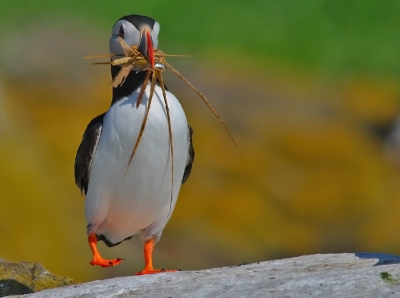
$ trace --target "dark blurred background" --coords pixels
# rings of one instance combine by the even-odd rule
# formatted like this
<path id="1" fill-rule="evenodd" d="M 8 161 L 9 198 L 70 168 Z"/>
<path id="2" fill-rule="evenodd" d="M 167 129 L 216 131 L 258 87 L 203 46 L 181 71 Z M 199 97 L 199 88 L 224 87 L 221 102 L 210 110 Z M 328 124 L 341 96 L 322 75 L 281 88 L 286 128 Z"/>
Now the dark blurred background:
<path id="1" fill-rule="evenodd" d="M 156 267 L 191 270 L 317 253 L 370 251 L 400 253 L 400 173 L 400 144 L 393 126 L 400 111 L 400 2 L 371 0 L 339 1 L 237 1 L 186 1 L 2 0 L 0 5 L 0 258 L 12 261 L 38 261 L 52 272 L 83 281 L 132 274 L 143 267 L 142 245 L 137 237 L 110 250 L 101 243 L 99 247 L 105 257 L 122 257 L 127 260 L 118 267 L 105 269 L 88 265 L 91 255 L 85 232 L 84 200 L 74 183 L 73 167 L 76 150 L 88 122 L 109 107 L 111 96 L 109 67 L 92 65 L 84 56 L 107 53 L 111 28 L 118 18 L 128 14 L 142 14 L 154 17 L 161 25 L 159 49 L 172 54 L 192 54 L 192 58 L 168 58 L 169 62 L 206 95 L 224 120 L 238 143 L 243 159 L 239 155 L 224 129 L 193 91 L 172 74 L 165 73 L 166 85 L 181 100 L 193 129 L 196 158 L 191 177 L 182 188 L 176 209 L 155 251 Z"/>

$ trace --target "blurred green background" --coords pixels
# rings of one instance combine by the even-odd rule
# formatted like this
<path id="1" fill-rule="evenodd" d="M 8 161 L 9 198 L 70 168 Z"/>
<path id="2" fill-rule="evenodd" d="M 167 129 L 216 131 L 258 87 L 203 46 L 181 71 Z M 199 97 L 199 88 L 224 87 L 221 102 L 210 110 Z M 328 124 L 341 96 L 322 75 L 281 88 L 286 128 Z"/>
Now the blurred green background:
<path id="1" fill-rule="evenodd" d="M 116 20 L 127 14 L 142 14 L 154 17 L 161 25 L 158 47 L 167 53 L 195 55 L 191 58 L 169 58 L 170 62 L 206 95 L 228 125 L 238 144 L 243 156 L 241 160 L 224 129 L 196 95 L 175 76 L 166 73 L 167 86 L 180 100 L 194 129 L 196 159 L 190 179 L 182 188 L 176 209 L 155 251 L 154 262 L 157 267 L 190 270 L 316 253 L 370 251 L 396 253 L 400 252 L 400 194 L 399 155 L 395 147 L 387 145 L 387 136 L 400 111 L 400 2 L 371 0 L 347 1 L 220 1 L 114 1 L 0 0 L 0 259 L 37 261 L 53 272 L 83 281 L 132 274 L 143 267 L 142 246 L 137 237 L 110 250 L 101 243 L 99 247 L 105 257 L 122 257 L 126 259 L 119 267 L 105 269 L 88 265 L 91 257 L 85 234 L 84 201 L 74 183 L 73 167 L 76 150 L 88 122 L 108 108 L 111 98 L 110 76 L 108 66 L 93 66 L 83 56 L 107 53 L 109 34 Z"/>

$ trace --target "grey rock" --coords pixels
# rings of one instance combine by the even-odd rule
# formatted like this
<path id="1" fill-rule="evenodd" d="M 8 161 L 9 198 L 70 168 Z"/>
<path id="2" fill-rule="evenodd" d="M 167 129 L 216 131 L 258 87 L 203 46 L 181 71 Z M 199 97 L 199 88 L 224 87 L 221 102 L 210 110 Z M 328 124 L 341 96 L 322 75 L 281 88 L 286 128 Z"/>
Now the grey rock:
<path id="1" fill-rule="evenodd" d="M 344 253 L 342 254 L 321 254 L 235 266 L 196 271 L 191 271 L 142 276 L 133 276 L 102 280 L 44 291 L 22 296 L 31 298 L 70 297 L 247 297 L 375 297 L 400 297 L 400 256 L 372 253 Z"/>

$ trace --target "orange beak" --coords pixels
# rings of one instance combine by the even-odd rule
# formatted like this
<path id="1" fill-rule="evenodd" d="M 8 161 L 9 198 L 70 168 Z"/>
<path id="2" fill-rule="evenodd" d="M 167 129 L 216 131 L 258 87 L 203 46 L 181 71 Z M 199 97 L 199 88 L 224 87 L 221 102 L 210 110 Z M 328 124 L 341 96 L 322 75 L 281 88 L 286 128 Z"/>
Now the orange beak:
<path id="1" fill-rule="evenodd" d="M 154 65 L 154 50 L 151 36 L 149 32 L 147 31 L 146 30 L 147 44 L 148 44 L 147 49 L 147 53 L 148 59 L 147 59 L 153 69 Z"/>
<path id="2" fill-rule="evenodd" d="M 154 66 L 154 51 L 152 39 L 150 32 L 148 29 L 144 29 L 142 33 L 141 40 L 139 44 L 138 49 L 150 65 L 152 69 Z"/>

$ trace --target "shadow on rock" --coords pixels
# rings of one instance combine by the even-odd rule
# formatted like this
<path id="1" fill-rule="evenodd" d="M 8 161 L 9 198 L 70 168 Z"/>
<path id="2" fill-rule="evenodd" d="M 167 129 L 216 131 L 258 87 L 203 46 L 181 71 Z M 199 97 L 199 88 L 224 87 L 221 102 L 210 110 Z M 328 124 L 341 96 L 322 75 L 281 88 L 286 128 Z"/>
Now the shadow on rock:
<path id="1" fill-rule="evenodd" d="M 11 295 L 17 295 L 33 293 L 34 291 L 30 288 L 22 283 L 19 282 L 15 280 L 10 279 L 6 279 L 4 280 L 0 280 L 0 297 L 3 297 Z"/>
<path id="2" fill-rule="evenodd" d="M 375 253 L 362 252 L 358 253 L 355 253 L 355 256 L 362 259 L 378 259 L 377 263 L 373 266 L 386 265 L 395 264 L 399 264 L 400 262 L 400 256 L 393 255 L 389 254 L 379 253 Z"/>

